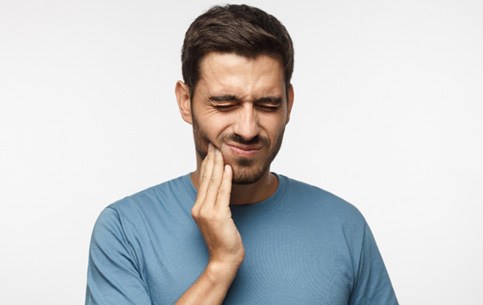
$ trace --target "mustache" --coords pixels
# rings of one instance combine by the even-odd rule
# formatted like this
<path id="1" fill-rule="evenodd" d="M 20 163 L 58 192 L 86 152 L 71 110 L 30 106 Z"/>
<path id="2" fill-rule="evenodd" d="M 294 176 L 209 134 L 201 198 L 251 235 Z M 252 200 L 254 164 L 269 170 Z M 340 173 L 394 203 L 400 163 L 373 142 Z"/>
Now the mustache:
<path id="1" fill-rule="evenodd" d="M 237 134 L 232 134 L 228 136 L 227 136 L 225 140 L 238 143 L 244 145 L 249 145 L 264 144 L 268 144 L 268 139 L 265 138 L 258 135 L 257 135 L 252 138 L 248 140 L 244 139 L 244 138 Z"/>

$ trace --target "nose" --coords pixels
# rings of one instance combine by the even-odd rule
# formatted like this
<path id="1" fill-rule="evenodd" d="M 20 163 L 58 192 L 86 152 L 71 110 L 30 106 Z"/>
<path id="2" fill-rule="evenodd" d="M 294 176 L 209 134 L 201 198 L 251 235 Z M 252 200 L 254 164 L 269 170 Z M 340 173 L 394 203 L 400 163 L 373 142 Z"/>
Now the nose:
<path id="1" fill-rule="evenodd" d="M 243 107 L 239 110 L 239 115 L 234 125 L 234 133 L 236 134 L 245 140 L 248 141 L 258 136 L 259 130 L 258 119 L 255 111 L 252 105 L 248 105 Z"/>

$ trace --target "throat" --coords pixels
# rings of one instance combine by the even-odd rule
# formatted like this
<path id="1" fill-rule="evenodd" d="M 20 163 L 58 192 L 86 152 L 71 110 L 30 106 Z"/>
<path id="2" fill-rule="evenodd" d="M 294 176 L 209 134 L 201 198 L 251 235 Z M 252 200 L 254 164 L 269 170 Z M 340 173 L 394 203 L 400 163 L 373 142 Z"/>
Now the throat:
<path id="1" fill-rule="evenodd" d="M 267 199 L 273 195 L 276 191 L 279 184 L 278 179 L 275 174 L 269 172 L 261 179 L 256 182 L 252 184 L 232 184 L 231 197 L 230 204 L 235 205 L 246 205 L 255 204 L 262 201 Z"/>

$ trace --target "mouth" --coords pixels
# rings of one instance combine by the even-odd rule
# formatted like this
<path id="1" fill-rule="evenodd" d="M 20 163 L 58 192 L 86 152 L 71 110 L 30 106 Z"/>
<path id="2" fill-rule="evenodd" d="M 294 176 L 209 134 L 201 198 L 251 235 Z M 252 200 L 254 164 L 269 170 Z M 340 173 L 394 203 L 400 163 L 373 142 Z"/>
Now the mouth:
<path id="1" fill-rule="evenodd" d="M 228 147 L 233 154 L 242 157 L 246 158 L 255 156 L 261 151 L 262 147 L 258 145 L 246 145 L 240 144 L 236 143 L 238 144 L 227 144 Z"/>

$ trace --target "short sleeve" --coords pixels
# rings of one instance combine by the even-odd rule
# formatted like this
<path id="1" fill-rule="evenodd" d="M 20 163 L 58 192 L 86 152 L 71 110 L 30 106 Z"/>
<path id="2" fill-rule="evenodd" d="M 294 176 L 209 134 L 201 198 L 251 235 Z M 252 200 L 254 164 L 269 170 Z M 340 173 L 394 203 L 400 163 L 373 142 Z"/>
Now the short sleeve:
<path id="1" fill-rule="evenodd" d="M 126 305 L 130 304 L 143 305 L 150 305 L 151 302 L 146 283 L 142 278 L 139 270 L 134 251 L 126 237 L 118 212 L 112 208 L 108 207 L 100 215 L 94 227 L 90 247 L 88 273 L 87 278 L 86 305 Z"/>
<path id="2" fill-rule="evenodd" d="M 351 297 L 350 305 L 399 305 L 383 261 L 370 228 L 366 224 L 364 230 L 363 243 L 359 261 L 359 263 L 355 285 Z"/>

